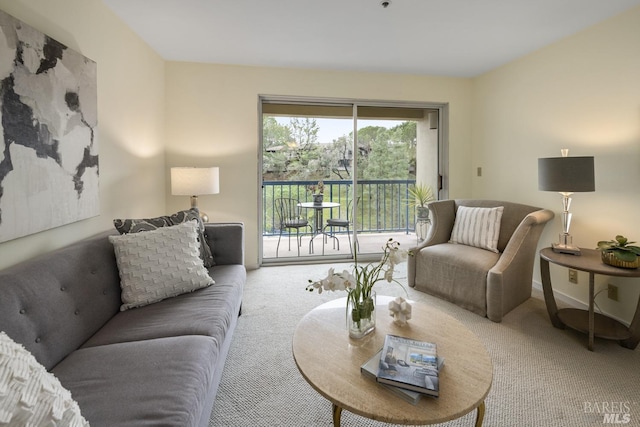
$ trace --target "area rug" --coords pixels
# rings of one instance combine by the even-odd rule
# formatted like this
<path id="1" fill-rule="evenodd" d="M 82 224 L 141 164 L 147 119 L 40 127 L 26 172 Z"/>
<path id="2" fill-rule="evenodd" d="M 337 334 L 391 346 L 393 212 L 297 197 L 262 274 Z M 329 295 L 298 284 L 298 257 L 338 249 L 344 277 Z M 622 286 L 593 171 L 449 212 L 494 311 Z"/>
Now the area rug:
<path id="1" fill-rule="evenodd" d="M 459 320 L 480 338 L 491 356 L 494 368 L 494 381 L 486 402 L 485 426 L 568 426 L 583 427 L 628 420 L 627 425 L 640 425 L 640 349 L 629 350 L 612 341 L 596 339 L 593 352 L 587 351 L 587 336 L 569 329 L 561 330 L 551 326 L 542 297 L 539 293 L 505 316 L 503 323 L 495 323 L 444 301 L 407 287 L 406 270 L 396 275 L 404 286 L 383 283 L 375 287 L 379 295 L 406 296 L 432 305 Z M 332 299 L 345 296 L 343 292 L 317 294 L 305 291 L 308 280 L 325 277 L 328 267 L 349 268 L 349 264 L 263 267 L 249 272 L 245 290 L 242 315 L 237 326 L 211 418 L 210 427 L 282 426 L 332 426 L 331 404 L 308 385 L 297 369 L 291 354 L 292 334 L 299 320 L 314 307 Z M 342 411 L 342 427 L 360 426 L 373 427 L 390 425 Z M 452 427 L 475 425 L 475 411 L 459 419 L 438 425 Z"/>

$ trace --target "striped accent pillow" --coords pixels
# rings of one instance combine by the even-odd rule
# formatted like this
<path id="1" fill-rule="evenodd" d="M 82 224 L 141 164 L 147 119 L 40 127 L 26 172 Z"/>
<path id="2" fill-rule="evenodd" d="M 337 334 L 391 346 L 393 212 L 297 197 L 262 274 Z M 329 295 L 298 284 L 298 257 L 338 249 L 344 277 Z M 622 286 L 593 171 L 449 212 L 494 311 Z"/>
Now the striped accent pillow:
<path id="1" fill-rule="evenodd" d="M 456 216 L 451 236 L 450 243 L 457 243 L 489 250 L 493 252 L 499 252 L 497 248 L 501 221 L 504 207 L 487 208 L 458 206 Z"/>

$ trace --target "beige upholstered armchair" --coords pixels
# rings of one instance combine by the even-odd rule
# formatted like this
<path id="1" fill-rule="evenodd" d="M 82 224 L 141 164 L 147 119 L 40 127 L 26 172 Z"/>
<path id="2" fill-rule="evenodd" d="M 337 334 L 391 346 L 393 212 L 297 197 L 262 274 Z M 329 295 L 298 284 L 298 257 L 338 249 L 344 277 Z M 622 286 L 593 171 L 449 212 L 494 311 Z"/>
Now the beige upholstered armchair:
<path id="1" fill-rule="evenodd" d="M 552 211 L 520 204 L 491 200 L 445 200 L 429 203 L 432 219 L 432 226 L 425 241 L 412 250 L 414 255 L 408 259 L 408 284 L 416 289 L 449 301 L 496 322 L 500 322 L 505 314 L 529 298 L 532 290 L 532 276 L 538 241 L 545 225 L 554 215 Z M 493 224 L 499 226 L 499 234 L 491 233 Z M 483 249 L 482 239 L 487 242 L 490 249 Z M 452 239 L 456 241 L 465 243 L 451 243 Z M 480 240 L 477 234 L 483 234 Z M 486 208 L 480 210 L 471 208 Z"/>

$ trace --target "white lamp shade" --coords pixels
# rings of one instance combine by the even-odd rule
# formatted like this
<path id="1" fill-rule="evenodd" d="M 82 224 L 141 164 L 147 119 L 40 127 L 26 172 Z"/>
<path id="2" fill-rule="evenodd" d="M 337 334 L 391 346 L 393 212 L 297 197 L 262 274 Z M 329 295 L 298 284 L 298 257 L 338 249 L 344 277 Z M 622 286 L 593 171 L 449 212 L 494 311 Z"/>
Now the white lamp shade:
<path id="1" fill-rule="evenodd" d="M 173 167 L 171 170 L 171 191 L 172 195 L 185 195 L 192 196 L 212 194 L 219 194 L 219 167 L 202 168 L 190 167 Z"/>

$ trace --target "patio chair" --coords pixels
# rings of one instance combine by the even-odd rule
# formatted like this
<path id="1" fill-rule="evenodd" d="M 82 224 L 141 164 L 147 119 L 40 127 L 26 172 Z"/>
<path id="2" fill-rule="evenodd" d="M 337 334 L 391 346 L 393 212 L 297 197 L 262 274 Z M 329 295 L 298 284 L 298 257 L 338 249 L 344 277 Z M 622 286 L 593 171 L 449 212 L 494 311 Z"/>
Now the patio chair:
<path id="1" fill-rule="evenodd" d="M 279 231 L 280 229 L 276 253 L 276 257 L 278 257 L 279 246 L 283 231 L 292 229 L 296 229 L 296 239 L 298 255 L 300 257 L 300 249 L 302 236 L 300 234 L 300 229 L 302 228 L 311 227 L 307 219 L 301 216 L 298 205 L 299 200 L 292 198 L 277 198 L 275 201 L 275 208 L 279 223 Z M 291 232 L 288 233 L 289 243 L 289 251 L 291 250 L 290 243 Z"/>
<path id="2" fill-rule="evenodd" d="M 336 249 L 336 241 L 337 243 L 337 250 L 340 250 L 339 244 L 340 244 L 338 237 L 336 235 L 334 228 L 345 228 L 348 236 L 349 246 L 351 253 L 353 253 L 353 248 L 351 243 L 350 234 L 350 228 L 351 222 L 350 218 L 352 213 L 352 209 L 353 199 L 350 199 L 347 205 L 346 214 L 346 218 L 331 218 L 326 221 L 323 232 L 327 237 L 331 237 L 333 240 L 333 248 Z M 357 206 L 361 197 L 356 197 L 356 206 Z M 331 229 L 327 232 L 327 228 Z"/>

